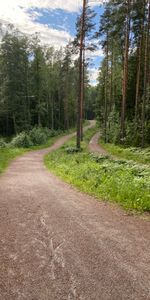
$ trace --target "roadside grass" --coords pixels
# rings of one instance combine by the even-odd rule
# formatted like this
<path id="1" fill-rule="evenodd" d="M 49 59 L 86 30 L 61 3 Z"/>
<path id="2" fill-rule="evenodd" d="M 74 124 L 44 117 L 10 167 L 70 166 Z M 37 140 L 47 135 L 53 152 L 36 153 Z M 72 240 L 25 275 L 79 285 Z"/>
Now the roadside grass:
<path id="1" fill-rule="evenodd" d="M 120 158 L 126 159 L 128 160 L 132 160 L 139 163 L 146 164 L 150 164 L 150 147 L 144 149 L 140 148 L 132 147 L 127 148 L 119 146 L 112 144 L 106 143 L 106 145 L 103 141 L 99 141 L 100 145 L 111 154 L 112 154 Z"/>
<path id="2" fill-rule="evenodd" d="M 18 156 L 22 155 L 23 154 L 28 151 L 27 149 L 19 148 L 3 148 L 5 149 L 0 149 L 0 174 L 5 171 L 5 170 L 11 161 Z"/>
<path id="3" fill-rule="evenodd" d="M 2 148 L 0 148 L 0 174 L 2 174 L 6 169 L 12 160 L 22 155 L 27 152 L 36 150 L 40 150 L 46 148 L 47 148 L 53 145 L 57 139 L 65 135 L 73 133 L 75 130 L 75 128 L 71 128 L 71 129 L 65 131 L 58 135 L 49 138 L 46 144 L 39 145 L 35 146 L 32 146 L 28 148 L 10 147 L 9 146 Z M 85 121 L 84 122 L 84 126 L 87 126 L 91 123 L 87 120 Z M 11 141 L 7 139 L 6 141 L 10 141 L 9 142 Z"/>
<path id="4" fill-rule="evenodd" d="M 46 144 L 35 146 L 33 146 L 29 148 L 18 148 L 12 147 L 0 148 L 0 174 L 4 172 L 12 160 L 22 155 L 27 152 L 47 148 L 53 145 L 55 141 L 59 138 L 65 134 L 63 132 L 63 134 L 53 137 L 49 138 Z"/>
<path id="5" fill-rule="evenodd" d="M 146 166 L 141 165 L 130 161 L 120 160 L 112 160 L 109 156 L 98 155 L 88 153 L 87 147 L 90 140 L 96 131 L 96 129 L 91 128 L 85 134 L 85 139 L 82 145 L 82 151 L 77 153 L 73 152 L 68 152 L 68 149 L 74 149 L 75 139 L 73 139 L 68 142 L 61 148 L 45 156 L 45 163 L 48 169 L 58 176 L 65 180 L 67 182 L 75 186 L 80 190 L 96 197 L 104 200 L 118 203 L 127 210 L 132 210 L 140 212 L 150 211 L 150 169 Z"/>

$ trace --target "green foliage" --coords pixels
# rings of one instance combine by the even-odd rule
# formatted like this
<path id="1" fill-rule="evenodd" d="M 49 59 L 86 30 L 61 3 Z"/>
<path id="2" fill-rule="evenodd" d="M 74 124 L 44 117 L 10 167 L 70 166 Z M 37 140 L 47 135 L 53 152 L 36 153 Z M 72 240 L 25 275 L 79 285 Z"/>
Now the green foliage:
<path id="1" fill-rule="evenodd" d="M 49 136 L 49 131 L 47 128 L 46 130 L 42 128 L 38 127 L 40 128 L 37 127 L 36 129 L 36 127 L 34 128 L 29 132 L 29 136 L 31 140 L 33 145 L 35 146 L 38 145 L 45 144 L 47 139 Z"/>
<path id="2" fill-rule="evenodd" d="M 14 147 L 23 148 L 28 148 L 32 146 L 33 146 L 33 145 L 32 141 L 30 137 L 26 132 L 23 132 L 17 135 L 17 136 L 13 138 L 10 144 L 10 146 Z"/>
<path id="3" fill-rule="evenodd" d="M 73 147 L 69 146 L 71 147 L 66 147 L 66 150 L 65 148 L 66 153 L 71 154 L 79 152 L 83 151 L 82 150 L 72 146 Z"/>
<path id="4" fill-rule="evenodd" d="M 100 18 L 99 36 L 104 54 L 104 58 L 101 62 L 97 88 L 96 115 L 100 125 L 105 142 L 111 142 L 115 144 L 121 144 L 139 147 L 140 146 L 145 147 L 150 145 L 150 98 L 149 67 L 149 50 L 148 46 L 150 17 L 148 13 L 149 7 L 148 1 L 114 1 L 108 0 L 104 8 L 104 11 Z"/>
<path id="5" fill-rule="evenodd" d="M 3 148 L 7 147 L 6 146 L 5 140 L 2 138 L 0 138 L 0 149 Z"/>
<path id="6" fill-rule="evenodd" d="M 115 111 L 115 107 L 110 114 L 108 118 L 107 125 L 108 130 L 106 132 L 107 136 L 106 138 L 108 142 L 117 143 L 119 142 L 120 134 L 120 126 L 119 113 Z"/>
<path id="7" fill-rule="evenodd" d="M 129 160 L 133 160 L 133 161 L 145 164 L 150 164 L 150 147 L 143 149 L 139 147 L 138 148 L 134 147 L 128 147 L 126 148 L 122 146 L 107 143 L 106 145 L 104 142 L 100 141 L 100 144 L 104 147 L 102 148 L 106 149 L 109 153 L 121 158 Z"/>
<path id="8" fill-rule="evenodd" d="M 26 149 L 18 148 L 12 148 L 6 147 L 8 148 L 0 149 L 0 174 L 5 170 L 10 162 L 11 161 L 18 156 L 22 155 L 23 154 L 27 151 Z"/>
<path id="9" fill-rule="evenodd" d="M 94 154 L 89 154 L 86 149 L 88 143 L 87 141 L 82 144 L 84 150 L 80 153 L 75 153 L 68 155 L 65 150 L 68 144 L 68 143 L 60 149 L 46 156 L 45 161 L 48 168 L 66 181 L 76 186 L 82 191 L 95 196 L 100 199 L 116 202 L 123 206 L 125 209 L 132 210 L 136 210 L 140 212 L 146 211 L 150 211 L 150 171 L 148 167 L 142 166 L 135 163 L 122 160 L 118 160 L 114 161 L 107 156 L 97 156 Z M 87 133 L 88 138 L 93 133 L 89 130 Z M 69 147 L 74 145 L 74 141 L 69 142 Z"/>
<path id="10" fill-rule="evenodd" d="M 38 127 L 34 127 L 33 129 L 28 132 L 22 132 L 12 139 L 11 143 L 7 146 L 14 147 L 25 148 L 29 148 L 35 146 L 42 145 L 46 145 L 46 142 L 47 144 L 49 138 L 55 137 L 61 134 L 63 132 L 59 130 L 60 131 L 51 130 L 47 128 Z"/>

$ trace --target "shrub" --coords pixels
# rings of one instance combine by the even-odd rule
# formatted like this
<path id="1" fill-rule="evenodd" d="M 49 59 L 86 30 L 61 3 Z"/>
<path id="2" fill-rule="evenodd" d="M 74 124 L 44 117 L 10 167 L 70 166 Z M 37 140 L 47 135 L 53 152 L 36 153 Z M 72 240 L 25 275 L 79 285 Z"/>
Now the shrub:
<path id="1" fill-rule="evenodd" d="M 26 132 L 23 132 L 17 135 L 17 136 L 13 138 L 10 144 L 10 146 L 15 147 L 24 148 L 28 148 L 32 146 L 33 146 L 33 144 L 30 137 Z"/>
<path id="2" fill-rule="evenodd" d="M 5 148 L 7 144 L 5 142 L 3 138 L 0 138 L 0 148 Z"/>
<path id="3" fill-rule="evenodd" d="M 70 147 L 72 146 L 65 148 L 65 151 L 69 154 L 77 153 L 82 151 L 82 149 L 79 149 L 75 147 Z"/>
<path id="4" fill-rule="evenodd" d="M 36 146 L 37 145 L 45 144 L 47 140 L 48 136 L 49 138 L 48 133 L 49 132 L 44 129 L 39 127 L 40 128 L 36 127 L 34 128 L 29 132 L 29 136 L 32 142 L 32 144 Z"/>

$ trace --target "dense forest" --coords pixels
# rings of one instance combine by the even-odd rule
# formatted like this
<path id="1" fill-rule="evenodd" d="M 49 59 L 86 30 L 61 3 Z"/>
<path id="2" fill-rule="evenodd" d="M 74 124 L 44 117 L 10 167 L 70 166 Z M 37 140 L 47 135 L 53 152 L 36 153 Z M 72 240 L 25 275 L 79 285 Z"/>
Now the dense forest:
<path id="1" fill-rule="evenodd" d="M 15 135 L 22 131 L 29 130 L 36 126 L 64 130 L 77 125 L 77 147 L 80 147 L 80 142 L 83 138 L 82 127 L 82 120 L 86 118 L 90 119 L 96 116 L 105 142 L 110 142 L 144 147 L 150 144 L 150 0 L 136 1 L 129 0 L 125 1 L 116 0 L 106 2 L 103 13 L 100 17 L 100 23 L 98 33 L 95 28 L 95 13 L 88 5 L 88 1 L 83 1 L 83 10 L 77 20 L 76 27 L 77 32 L 74 41 L 70 41 L 66 47 L 58 50 L 52 47 L 42 46 L 37 35 L 28 37 L 9 26 L 2 38 L 0 50 L 0 135 L 5 136 Z M 86 58 L 86 52 L 95 51 L 97 43 L 101 45 L 104 55 L 99 70 L 98 84 L 94 87 L 90 85 L 90 79 L 88 73 L 88 62 Z"/>
<path id="2" fill-rule="evenodd" d="M 29 130 L 34 126 L 65 130 L 71 127 L 75 127 L 76 121 L 77 109 L 76 105 L 78 93 L 78 60 L 74 58 L 74 54 L 73 47 L 70 42 L 65 48 L 57 50 L 52 47 L 46 47 L 41 45 L 37 35 L 29 39 L 18 31 L 14 30 L 10 33 L 8 29 L 2 40 L 0 52 L 0 130 L 0 134 L 8 136 L 13 135 L 25 130 Z M 87 107 L 85 111 L 87 118 L 91 117 L 90 109 L 88 104 L 90 95 L 90 88 L 87 75 L 85 77 Z"/>
<path id="3" fill-rule="evenodd" d="M 125 144 L 139 146 L 145 146 L 150 143 L 150 1 L 146 0 L 140 1 L 134 1 L 130 0 L 126 1 L 114 0 L 116 1 L 110 1 L 105 5 L 105 9 L 100 21 L 100 28 L 97 35 L 100 39 L 104 54 L 104 58 L 101 65 L 99 75 L 99 81 L 97 89 L 97 105 L 96 110 L 98 119 L 103 129 L 103 135 L 106 142 L 120 143 Z"/>

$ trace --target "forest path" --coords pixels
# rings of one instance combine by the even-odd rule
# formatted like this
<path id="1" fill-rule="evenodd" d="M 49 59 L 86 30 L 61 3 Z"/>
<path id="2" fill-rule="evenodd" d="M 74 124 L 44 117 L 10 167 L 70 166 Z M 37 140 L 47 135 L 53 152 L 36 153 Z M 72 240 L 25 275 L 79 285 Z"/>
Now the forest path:
<path id="1" fill-rule="evenodd" d="M 43 158 L 45 154 L 58 148 L 73 135 L 69 135 L 58 140 L 53 146 L 48 149 L 28 153 L 12 162 L 5 174 L 0 177 L 0 300 L 128 300 L 150 300 L 150 229 L 149 222 L 135 216 L 126 215 L 120 208 L 105 202 L 98 202 L 94 198 L 79 192 L 47 171 L 43 163 Z"/>
<path id="2" fill-rule="evenodd" d="M 115 159 L 117 159 L 117 157 L 111 154 L 106 150 L 102 147 L 103 146 L 99 144 L 99 140 L 101 135 L 100 132 L 97 132 L 92 138 L 89 144 L 89 151 L 95 153 L 97 153 L 103 155 L 108 155 L 112 158 Z"/>

